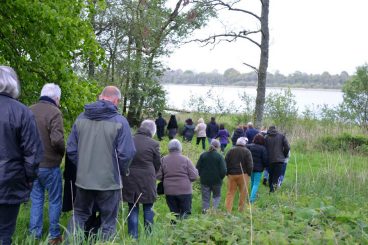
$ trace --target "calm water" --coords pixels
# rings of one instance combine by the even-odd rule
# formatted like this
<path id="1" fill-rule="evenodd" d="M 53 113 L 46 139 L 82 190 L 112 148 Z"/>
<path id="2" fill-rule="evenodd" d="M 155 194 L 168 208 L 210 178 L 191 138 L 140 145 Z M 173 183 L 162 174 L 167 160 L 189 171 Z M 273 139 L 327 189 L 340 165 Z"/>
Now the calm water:
<path id="1" fill-rule="evenodd" d="M 222 86 L 213 86 L 191 85 L 180 85 L 166 84 L 162 86 L 167 92 L 167 100 L 169 108 L 183 109 L 188 110 L 193 109 L 188 106 L 188 101 L 190 100 L 190 96 L 201 96 L 206 99 L 207 91 L 212 90 L 212 95 L 222 100 L 225 107 L 234 108 L 238 108 L 244 105 L 239 96 L 245 92 L 249 96 L 256 98 L 256 87 L 248 87 L 244 88 L 240 87 Z M 295 88 L 291 90 L 297 105 L 299 112 L 303 112 L 306 106 L 313 110 L 316 110 L 317 106 L 326 104 L 330 107 L 337 105 L 343 101 L 343 94 L 341 90 L 308 89 Z M 266 96 L 270 93 L 278 93 L 282 92 L 282 88 L 266 88 Z M 213 106 L 215 105 L 209 104 Z"/>

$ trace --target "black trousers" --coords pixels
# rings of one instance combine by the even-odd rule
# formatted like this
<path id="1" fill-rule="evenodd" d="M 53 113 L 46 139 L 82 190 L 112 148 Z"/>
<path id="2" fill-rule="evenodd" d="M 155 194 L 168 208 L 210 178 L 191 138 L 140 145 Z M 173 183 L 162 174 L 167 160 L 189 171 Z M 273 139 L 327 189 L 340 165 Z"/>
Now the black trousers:
<path id="1" fill-rule="evenodd" d="M 73 222 L 73 216 L 70 220 L 68 226 L 68 231 L 69 235 L 73 233 L 74 229 L 78 228 L 84 230 L 87 221 L 92 214 L 94 205 L 98 206 L 100 216 L 102 239 L 107 240 L 115 235 L 116 229 L 117 217 L 119 208 L 120 198 L 120 194 L 121 190 L 111 190 L 103 191 L 91 190 L 87 190 L 77 187 L 76 199 L 74 205 L 74 216 L 75 228 Z"/>
<path id="2" fill-rule="evenodd" d="M 17 217 L 19 212 L 20 204 L 0 204 L 0 244 L 3 245 L 10 245 L 12 242 L 12 236 L 15 230 Z"/>
<path id="3" fill-rule="evenodd" d="M 283 167 L 284 163 L 282 162 L 274 162 L 276 163 L 271 163 L 269 169 L 269 182 L 270 192 L 274 192 L 277 187 L 279 180 L 279 179 L 282 174 Z"/>
<path id="4" fill-rule="evenodd" d="M 184 195 L 166 195 L 166 201 L 169 208 L 171 212 L 175 213 L 175 215 L 179 218 L 185 218 L 189 215 L 191 214 L 192 198 L 192 194 L 186 194 Z"/>
<path id="5" fill-rule="evenodd" d="M 205 146 L 206 137 L 197 137 L 196 141 L 196 145 L 199 145 L 199 142 L 202 141 L 202 148 L 204 151 L 206 147 Z"/>

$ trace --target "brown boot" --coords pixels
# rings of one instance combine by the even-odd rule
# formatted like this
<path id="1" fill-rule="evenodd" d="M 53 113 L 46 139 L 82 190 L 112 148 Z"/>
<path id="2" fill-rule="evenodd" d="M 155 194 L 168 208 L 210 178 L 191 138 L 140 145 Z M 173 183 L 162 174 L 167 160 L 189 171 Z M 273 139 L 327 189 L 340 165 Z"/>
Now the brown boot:
<path id="1" fill-rule="evenodd" d="M 63 241 L 62 236 L 60 236 L 49 240 L 48 243 L 50 245 L 58 245 L 62 243 Z"/>

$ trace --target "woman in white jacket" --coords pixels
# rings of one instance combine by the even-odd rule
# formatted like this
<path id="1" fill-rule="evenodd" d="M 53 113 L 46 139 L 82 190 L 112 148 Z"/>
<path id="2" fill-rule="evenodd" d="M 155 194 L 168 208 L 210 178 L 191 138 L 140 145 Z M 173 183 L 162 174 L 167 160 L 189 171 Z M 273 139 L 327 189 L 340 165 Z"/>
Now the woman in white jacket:
<path id="1" fill-rule="evenodd" d="M 206 148 L 205 142 L 206 140 L 206 128 L 207 126 L 204 122 L 203 118 L 200 118 L 198 121 L 198 123 L 195 129 L 195 132 L 197 132 L 197 135 L 196 144 L 199 145 L 199 142 L 202 141 L 202 149 L 205 150 Z"/>

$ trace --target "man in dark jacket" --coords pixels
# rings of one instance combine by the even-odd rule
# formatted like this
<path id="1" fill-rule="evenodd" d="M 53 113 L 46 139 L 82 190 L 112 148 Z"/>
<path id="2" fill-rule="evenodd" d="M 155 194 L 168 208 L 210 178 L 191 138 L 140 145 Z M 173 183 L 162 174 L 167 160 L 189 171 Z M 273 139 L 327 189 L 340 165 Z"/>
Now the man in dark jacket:
<path id="1" fill-rule="evenodd" d="M 28 201 L 33 181 L 37 176 L 38 164 L 42 161 L 43 150 L 41 141 L 33 114 L 27 107 L 16 100 L 19 94 L 19 84 L 17 76 L 12 68 L 4 66 L 0 66 L 0 140 L 0 233 L 0 244 L 5 245 L 11 244 L 11 238 L 15 230 L 17 217 L 21 203 Z"/>
<path id="2" fill-rule="evenodd" d="M 37 125 L 45 151 L 43 160 L 39 166 L 38 178 L 34 181 L 31 196 L 31 200 L 32 204 L 30 214 L 30 233 L 38 239 L 41 239 L 43 223 L 43 211 L 45 195 L 45 189 L 48 193 L 49 205 L 49 244 L 58 244 L 62 242 L 61 233 L 59 225 L 59 220 L 61 212 L 62 198 L 62 182 L 60 166 L 65 150 L 64 131 L 62 115 L 59 109 L 61 94 L 61 90 L 59 86 L 51 83 L 44 85 L 41 91 L 41 96 L 38 103 L 30 107 L 31 111 L 34 113 Z"/>
<path id="3" fill-rule="evenodd" d="M 270 126 L 265 139 L 265 146 L 267 150 L 270 165 L 269 168 L 269 180 L 270 192 L 274 192 L 277 187 L 280 175 L 282 174 L 282 169 L 286 158 L 287 158 L 290 148 L 289 142 L 285 136 L 277 131 L 275 126 Z"/>
<path id="4" fill-rule="evenodd" d="M 247 138 L 248 138 L 248 142 L 249 144 L 253 143 L 253 140 L 254 136 L 258 134 L 259 132 L 259 130 L 258 130 L 253 127 L 253 123 L 252 122 L 248 122 L 247 127 L 247 129 L 245 133 Z"/>
<path id="5" fill-rule="evenodd" d="M 236 143 L 236 146 L 230 149 L 227 153 L 225 157 L 227 172 L 228 185 L 226 198 L 225 202 L 225 206 L 228 212 L 232 212 L 233 201 L 236 192 L 238 188 L 240 192 L 238 210 L 241 211 L 244 209 L 245 201 L 248 196 L 248 192 L 247 188 L 252 171 L 253 167 L 253 161 L 251 153 L 246 147 L 247 139 L 244 137 L 239 137 Z"/>
<path id="6" fill-rule="evenodd" d="M 163 136 L 164 136 L 164 131 L 166 124 L 167 124 L 165 119 L 162 118 L 162 115 L 159 111 L 158 116 L 158 117 L 155 121 L 155 122 L 157 129 L 157 136 L 159 141 L 161 141 Z"/>
<path id="7" fill-rule="evenodd" d="M 207 124 L 206 130 L 206 134 L 209 144 L 211 143 L 212 139 L 215 139 L 217 135 L 219 130 L 219 126 L 216 122 L 216 121 L 215 117 L 211 117 L 211 121 Z"/>
<path id="8" fill-rule="evenodd" d="M 138 237 L 139 204 L 142 204 L 144 216 L 144 228 L 149 232 L 153 223 L 154 213 L 152 208 L 157 196 L 156 189 L 156 175 L 161 166 L 160 147 L 159 143 L 152 138 L 156 132 L 156 126 L 154 121 L 150 120 L 144 120 L 134 137 L 134 143 L 137 151 L 129 167 L 129 171 L 127 175 L 123 176 L 123 200 L 128 203 L 129 208 L 128 227 L 128 232 L 133 238 L 137 239 Z"/>
<path id="9" fill-rule="evenodd" d="M 79 115 L 73 127 L 67 143 L 67 152 L 71 162 L 77 166 L 76 187 L 76 199 L 74 205 L 74 219 L 69 220 L 68 231 L 70 235 L 75 230 L 74 224 L 79 228 L 83 230 L 87 220 L 91 214 L 95 202 L 99 208 L 102 223 L 101 228 L 102 238 L 106 240 L 112 237 L 116 231 L 116 226 L 119 203 L 121 195 L 122 183 L 121 177 L 135 153 L 135 149 L 129 125 L 126 119 L 118 113 L 117 106 L 121 98 L 121 94 L 118 88 L 113 86 L 106 86 L 102 92 L 98 101 L 85 106 L 85 111 Z"/>
<path id="10" fill-rule="evenodd" d="M 221 193 L 222 181 L 226 174 L 226 168 L 224 159 L 222 155 L 217 152 L 220 147 L 220 142 L 214 138 L 211 143 L 210 147 L 208 151 L 201 154 L 196 166 L 200 177 L 202 198 L 202 213 L 206 213 L 206 212 L 210 207 L 211 191 L 213 198 L 213 208 L 217 209 L 219 205 L 221 197 Z"/>

